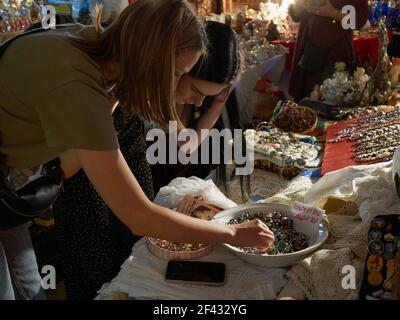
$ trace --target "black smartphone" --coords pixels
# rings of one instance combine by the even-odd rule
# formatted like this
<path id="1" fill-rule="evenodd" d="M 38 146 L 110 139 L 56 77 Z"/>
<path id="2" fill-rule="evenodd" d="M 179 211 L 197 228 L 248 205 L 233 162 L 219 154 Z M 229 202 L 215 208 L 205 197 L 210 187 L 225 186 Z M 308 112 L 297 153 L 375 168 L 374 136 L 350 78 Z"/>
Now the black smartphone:
<path id="1" fill-rule="evenodd" d="M 215 285 L 213 286 L 223 285 L 225 282 L 225 274 L 226 268 L 224 263 L 211 262 L 189 261 L 180 261 L 172 260 L 168 262 L 165 277 L 166 281 L 196 284 L 209 285 Z"/>

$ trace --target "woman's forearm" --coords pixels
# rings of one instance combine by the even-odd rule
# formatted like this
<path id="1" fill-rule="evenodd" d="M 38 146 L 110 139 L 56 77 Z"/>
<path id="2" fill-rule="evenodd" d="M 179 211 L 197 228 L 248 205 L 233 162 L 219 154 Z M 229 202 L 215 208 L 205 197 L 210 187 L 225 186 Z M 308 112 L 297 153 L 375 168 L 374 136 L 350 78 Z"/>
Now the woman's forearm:
<path id="1" fill-rule="evenodd" d="M 273 239 L 273 233 L 264 225 L 257 220 L 244 225 L 229 226 L 193 218 L 152 203 L 146 196 L 130 170 L 119 150 L 103 151 L 81 150 L 75 150 L 77 157 L 89 179 L 103 199 L 120 220 L 129 227 L 132 232 L 138 235 L 146 235 L 173 241 L 184 242 L 217 243 L 224 242 L 242 246 L 256 246 L 267 248 Z"/>
<path id="2" fill-rule="evenodd" d="M 213 224 L 183 215 L 172 210 L 155 205 L 146 197 L 137 181 L 130 170 L 119 150 L 111 151 L 100 151 L 78 150 L 77 154 L 89 179 L 114 213 L 130 228 L 132 232 L 138 235 L 146 235 L 163 238 L 167 240 L 184 241 L 191 239 L 198 241 L 227 241 L 232 234 L 231 228 L 223 225 Z"/>
<path id="3" fill-rule="evenodd" d="M 181 241 L 210 243 L 231 242 L 234 236 L 234 229 L 227 225 L 210 222 L 204 220 L 193 218 L 187 216 L 154 204 L 148 210 L 153 213 L 149 220 L 149 225 L 142 225 L 142 235 L 147 235 L 168 240 L 180 242 Z"/>

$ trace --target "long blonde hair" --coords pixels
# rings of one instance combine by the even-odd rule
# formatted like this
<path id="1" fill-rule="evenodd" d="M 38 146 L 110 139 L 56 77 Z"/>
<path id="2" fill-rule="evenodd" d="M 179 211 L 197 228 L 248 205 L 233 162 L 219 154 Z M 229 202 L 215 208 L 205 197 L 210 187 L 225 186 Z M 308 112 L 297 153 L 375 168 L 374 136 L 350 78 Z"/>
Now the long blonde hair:
<path id="1" fill-rule="evenodd" d="M 110 60 L 116 63 L 120 69 L 120 74 L 115 83 L 116 87 L 115 96 L 126 111 L 139 114 L 147 120 L 153 120 L 162 125 L 167 125 L 169 121 L 174 120 L 178 122 L 178 127 L 183 127 L 176 112 L 174 93 L 175 61 L 177 55 L 186 51 L 199 51 L 203 54 L 206 54 L 207 40 L 202 21 L 198 18 L 191 5 L 184 0 L 139 0 L 124 9 L 110 26 L 100 31 L 97 40 L 90 42 L 86 39 L 72 39 L 73 43 L 95 60 L 100 62 Z M 98 11 L 96 20 L 99 26 L 101 10 Z"/>

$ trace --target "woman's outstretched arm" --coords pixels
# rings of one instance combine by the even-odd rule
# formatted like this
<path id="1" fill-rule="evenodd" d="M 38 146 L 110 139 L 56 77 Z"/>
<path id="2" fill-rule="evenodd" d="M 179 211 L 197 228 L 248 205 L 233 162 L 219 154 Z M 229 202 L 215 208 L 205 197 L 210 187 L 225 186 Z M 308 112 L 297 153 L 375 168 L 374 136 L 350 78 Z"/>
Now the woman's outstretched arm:
<path id="1" fill-rule="evenodd" d="M 75 153 L 86 174 L 96 189 L 119 219 L 129 227 L 132 232 L 138 235 L 145 235 L 173 241 L 179 241 L 217 243 L 228 243 L 239 246 L 251 246 L 267 250 L 274 238 L 272 232 L 264 224 L 257 220 L 238 225 L 225 225 L 189 217 L 174 211 L 154 204 L 147 198 L 127 165 L 123 156 L 119 150 L 99 151 L 76 149 Z"/>

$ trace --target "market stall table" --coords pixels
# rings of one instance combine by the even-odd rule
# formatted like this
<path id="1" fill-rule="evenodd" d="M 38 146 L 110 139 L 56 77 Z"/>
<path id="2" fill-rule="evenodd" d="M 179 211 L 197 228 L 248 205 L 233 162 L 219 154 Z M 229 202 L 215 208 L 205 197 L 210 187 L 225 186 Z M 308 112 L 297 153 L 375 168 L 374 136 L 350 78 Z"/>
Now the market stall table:
<path id="1" fill-rule="evenodd" d="M 160 298 L 170 299 L 179 298 L 183 299 L 202 298 L 209 300 L 237 297 L 239 299 L 265 299 L 271 296 L 270 292 L 271 288 L 277 288 L 283 283 L 285 296 L 298 295 L 300 291 L 307 299 L 359 299 L 359 289 L 363 280 L 362 276 L 368 252 L 368 231 L 372 217 L 384 214 L 395 214 L 400 212 L 400 201 L 396 194 L 392 179 L 392 162 L 346 168 L 327 174 L 315 182 L 305 176 L 300 176 L 291 181 L 285 188 L 265 201 L 269 203 L 278 203 L 291 205 L 295 201 L 313 204 L 325 208 L 329 223 L 330 237 L 321 249 L 303 260 L 285 273 L 286 269 L 266 269 L 245 263 L 219 247 L 209 256 L 201 259 L 212 261 L 223 261 L 234 270 L 228 277 L 227 286 L 218 288 L 203 288 L 203 286 L 187 286 L 166 284 L 162 277 L 167 262 L 151 255 L 148 251 L 143 240 L 134 247 L 132 254 L 123 265 L 119 275 L 100 290 L 97 299 Z M 356 289 L 346 289 L 342 287 L 342 270 L 345 265 L 353 265 L 356 271 Z M 289 282 L 275 282 L 281 279 L 282 274 L 289 278 Z M 267 281 L 267 276 L 274 279 Z M 287 290 L 288 285 L 291 289 Z"/>
<path id="2" fill-rule="evenodd" d="M 117 299 L 124 293 L 130 298 L 145 299 L 222 300 L 256 300 L 275 299 L 287 282 L 283 275 L 288 271 L 283 268 L 263 268 L 248 264 L 221 246 L 216 247 L 212 253 L 195 261 L 222 262 L 226 264 L 226 280 L 224 286 L 212 286 L 185 284 L 178 284 L 167 282 L 164 279 L 167 261 L 152 255 L 147 248 L 146 239 L 143 239 L 134 245 L 131 255 L 122 266 L 119 275 L 109 283 L 104 285 L 99 293 L 98 300 Z"/>

